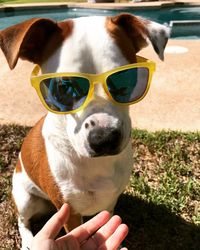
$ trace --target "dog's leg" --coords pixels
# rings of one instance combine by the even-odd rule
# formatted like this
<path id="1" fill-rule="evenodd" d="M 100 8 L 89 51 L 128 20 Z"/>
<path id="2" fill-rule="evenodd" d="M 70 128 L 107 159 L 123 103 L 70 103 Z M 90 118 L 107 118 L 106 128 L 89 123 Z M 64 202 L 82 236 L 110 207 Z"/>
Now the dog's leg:
<path id="1" fill-rule="evenodd" d="M 24 182 L 24 176 L 23 172 L 19 172 L 19 173 L 15 171 L 14 175 L 13 176 L 13 186 L 12 191 L 13 199 L 15 203 L 17 209 L 18 217 L 18 223 L 19 231 L 22 241 L 22 249 L 24 250 L 28 248 L 26 247 L 30 247 L 30 246 L 33 236 L 30 229 L 29 220 L 32 216 L 33 214 L 33 210 L 28 206 L 31 204 L 32 200 L 31 196 L 25 189 L 23 184 Z"/>
<path id="2" fill-rule="evenodd" d="M 32 217 L 33 213 L 32 211 L 29 211 L 29 202 L 31 199 L 31 197 L 26 194 L 25 193 L 21 193 L 23 198 L 21 198 L 21 204 L 19 204 L 19 201 L 17 196 L 13 193 L 14 198 L 18 212 L 18 227 L 22 242 L 22 248 L 20 249 L 27 250 L 29 246 L 30 247 L 33 237 L 33 235 L 30 228 L 30 224 L 29 219 Z"/>
<path id="3" fill-rule="evenodd" d="M 30 229 L 30 226 L 29 221 L 28 221 L 21 216 L 19 216 L 18 219 L 18 227 L 22 242 L 21 241 L 22 248 L 21 246 L 21 250 L 26 250 L 30 249 L 31 243 L 33 239 L 33 235 Z"/>
<path id="4" fill-rule="evenodd" d="M 73 214 L 71 213 L 68 221 L 66 225 L 64 225 L 64 230 L 65 228 L 66 233 L 70 232 L 70 231 L 79 226 L 83 223 L 82 216 L 78 214 Z"/>
<path id="5" fill-rule="evenodd" d="M 64 226 L 65 232 L 67 233 L 71 231 L 82 224 L 83 223 L 83 219 L 81 215 L 76 213 L 75 213 L 73 208 L 70 204 L 70 202 L 66 202 L 70 205 L 70 214 L 69 218 L 67 222 Z M 61 204 L 59 201 L 60 200 L 54 200 L 53 202 L 55 206 L 57 209 L 58 210 L 60 209 L 63 203 L 65 203 L 65 202 L 64 200 Z"/>
<path id="6" fill-rule="evenodd" d="M 30 226 L 30 219 L 35 215 L 47 212 L 48 208 L 47 205 L 42 198 L 36 196 L 29 193 L 29 191 L 33 191 L 33 186 L 31 181 L 29 180 L 24 172 L 19 172 L 15 171 L 13 177 L 13 186 L 12 191 L 13 199 L 15 203 L 18 215 L 18 222 L 19 230 L 22 241 L 22 248 L 20 249 L 26 250 L 30 247 L 33 237 Z"/>

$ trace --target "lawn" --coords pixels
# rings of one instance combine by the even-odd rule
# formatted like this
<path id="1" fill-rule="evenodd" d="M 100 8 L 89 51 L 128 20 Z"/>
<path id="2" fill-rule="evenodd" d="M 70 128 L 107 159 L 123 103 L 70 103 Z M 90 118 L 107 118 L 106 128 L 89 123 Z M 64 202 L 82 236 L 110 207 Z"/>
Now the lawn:
<path id="1" fill-rule="evenodd" d="M 130 250 L 157 250 L 179 249 L 181 250 L 200 249 L 200 143 L 200 133 L 160 132 L 152 133 L 135 129 L 132 133 L 132 140 L 134 164 L 130 184 L 119 200 L 116 209 L 116 213 L 121 215 L 125 223 L 129 224 L 130 232 L 124 243 Z M 0 249 L 18 250 L 20 243 L 14 209 L 11 199 L 11 177 L 19 150 L 23 139 L 29 129 L 28 127 L 12 126 L 0 126 L 0 187 Z"/>

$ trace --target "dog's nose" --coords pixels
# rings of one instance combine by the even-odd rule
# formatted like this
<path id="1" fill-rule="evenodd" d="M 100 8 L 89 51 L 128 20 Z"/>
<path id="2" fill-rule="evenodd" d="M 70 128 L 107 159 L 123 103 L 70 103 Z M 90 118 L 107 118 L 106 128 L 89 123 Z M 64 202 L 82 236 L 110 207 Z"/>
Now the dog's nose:
<path id="1" fill-rule="evenodd" d="M 94 128 L 96 129 L 91 130 L 88 137 L 89 144 L 91 148 L 94 152 L 94 156 L 111 155 L 118 154 L 120 149 L 120 145 L 122 140 L 122 133 L 119 129 L 113 128 Z"/>

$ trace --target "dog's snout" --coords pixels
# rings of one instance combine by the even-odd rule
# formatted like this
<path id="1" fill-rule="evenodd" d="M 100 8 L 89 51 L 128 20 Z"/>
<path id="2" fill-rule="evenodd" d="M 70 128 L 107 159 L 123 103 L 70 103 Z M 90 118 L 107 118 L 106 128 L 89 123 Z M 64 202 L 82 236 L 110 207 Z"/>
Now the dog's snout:
<path id="1" fill-rule="evenodd" d="M 120 129 L 112 128 L 96 128 L 92 130 L 91 130 L 88 137 L 88 141 L 91 148 L 94 152 L 95 157 L 96 156 L 109 155 L 113 155 L 119 153 L 121 143 L 122 139 L 122 133 Z"/>

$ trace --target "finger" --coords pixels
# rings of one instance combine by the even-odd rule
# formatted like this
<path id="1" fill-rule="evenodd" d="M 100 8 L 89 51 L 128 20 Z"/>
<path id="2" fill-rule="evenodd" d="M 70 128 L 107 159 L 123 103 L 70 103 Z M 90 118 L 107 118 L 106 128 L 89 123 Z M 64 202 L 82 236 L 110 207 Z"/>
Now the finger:
<path id="1" fill-rule="evenodd" d="M 101 234 L 104 239 L 108 239 L 115 231 L 121 223 L 122 221 L 120 217 L 116 215 L 112 217 L 103 227 L 98 230 L 98 233 L 100 236 Z"/>
<path id="2" fill-rule="evenodd" d="M 101 212 L 90 220 L 77 228 L 71 231 L 68 235 L 73 235 L 78 240 L 80 244 L 86 240 L 93 234 L 101 227 L 105 224 L 106 224 L 110 217 L 110 216 L 109 212 L 106 211 L 102 211 L 104 212 Z"/>
<path id="3" fill-rule="evenodd" d="M 94 234 L 82 245 L 82 249 L 85 250 L 96 249 L 96 248 L 101 246 L 116 230 L 121 223 L 121 218 L 118 216 L 114 216 L 103 226 Z"/>
<path id="4" fill-rule="evenodd" d="M 119 216 L 115 215 L 102 227 L 93 235 L 92 239 L 96 241 L 96 245 L 100 246 L 103 243 L 114 233 L 121 223 L 121 218 Z"/>
<path id="5" fill-rule="evenodd" d="M 42 229 L 38 234 L 43 238 L 54 239 L 58 234 L 63 226 L 67 221 L 69 217 L 70 209 L 68 204 L 64 204 L 58 212 L 52 216 L 48 222 L 46 223 Z"/>
<path id="6" fill-rule="evenodd" d="M 105 249 L 113 250 L 117 250 L 120 245 L 127 235 L 128 233 L 128 229 L 127 225 L 123 224 L 121 224 L 116 230 L 113 234 L 113 235 L 110 236 L 106 242 L 102 244 L 102 246 L 98 249 L 101 250 L 107 250 Z"/>

